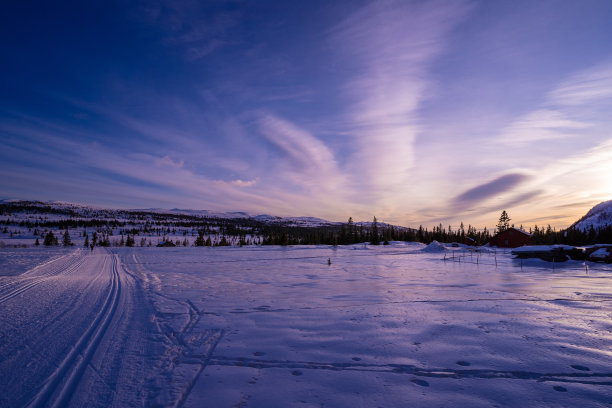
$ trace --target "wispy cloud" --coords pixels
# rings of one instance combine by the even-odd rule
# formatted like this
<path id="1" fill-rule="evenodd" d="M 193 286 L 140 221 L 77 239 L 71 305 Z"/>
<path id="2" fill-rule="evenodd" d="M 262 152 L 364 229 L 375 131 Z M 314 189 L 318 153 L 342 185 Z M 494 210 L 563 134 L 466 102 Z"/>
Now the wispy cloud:
<path id="1" fill-rule="evenodd" d="M 582 105 L 598 100 L 612 98 L 612 62 L 606 62 L 576 74 L 572 76 L 562 83 L 548 95 L 548 102 L 554 104 L 571 106 Z"/>
<path id="2" fill-rule="evenodd" d="M 428 67 L 443 48 L 445 37 L 454 25 L 467 12 L 466 4 L 459 2 L 432 2 L 416 3 L 388 1 L 372 3 L 349 16 L 332 31 L 332 40 L 343 52 L 343 63 L 347 78 L 344 90 L 349 106 L 345 119 L 346 129 L 353 137 L 356 147 L 350 170 L 357 178 L 356 183 L 366 186 L 360 191 L 363 198 L 364 189 L 369 199 L 377 201 L 404 186 L 414 159 L 414 143 L 419 130 L 417 110 L 425 97 L 425 93 L 430 81 Z"/>
<path id="3" fill-rule="evenodd" d="M 184 166 L 184 161 L 182 160 L 175 161 L 170 158 L 168 155 L 165 156 L 154 160 L 155 165 L 164 167 L 181 168 Z"/>
<path id="4" fill-rule="evenodd" d="M 565 114 L 557 110 L 547 109 L 540 109 L 524 115 L 502 131 L 498 141 L 509 144 L 526 144 L 538 141 L 560 139 L 575 136 L 577 131 L 581 131 L 592 126 L 589 123 L 571 119 Z"/>
<path id="5" fill-rule="evenodd" d="M 321 188 L 326 190 L 334 188 L 338 183 L 340 175 L 337 162 L 332 151 L 320 140 L 307 131 L 284 119 L 267 113 L 260 114 L 257 122 L 261 134 L 281 152 L 281 165 L 284 171 L 288 172 L 293 180 L 304 186 Z"/>
<path id="6" fill-rule="evenodd" d="M 159 26 L 165 34 L 164 43 L 169 46 L 180 47 L 188 60 L 195 61 L 205 57 L 222 47 L 236 42 L 231 36 L 232 30 L 240 20 L 240 14 L 236 12 L 220 12 L 214 9 L 214 4 L 209 4 L 205 2 L 183 1 L 170 1 L 162 0 L 160 1 L 147 2 L 143 9 L 143 16 L 152 24 Z"/>
<path id="7" fill-rule="evenodd" d="M 219 180 L 215 181 L 215 183 L 223 185 L 230 185 L 240 187 L 251 187 L 256 185 L 259 180 L 260 179 L 246 180 L 237 179 L 235 180 L 227 181 Z"/>
<path id="8" fill-rule="evenodd" d="M 607 62 L 590 68 L 572 75 L 552 89 L 544 98 L 539 108 L 522 116 L 506 127 L 496 139 L 497 141 L 513 145 L 526 145 L 534 142 L 558 140 L 574 137 L 583 137 L 595 126 L 595 122 L 601 122 L 602 118 L 595 116 L 602 105 L 609 106 L 606 100 L 612 100 L 612 63 Z M 586 112 L 583 107 L 589 106 Z"/>

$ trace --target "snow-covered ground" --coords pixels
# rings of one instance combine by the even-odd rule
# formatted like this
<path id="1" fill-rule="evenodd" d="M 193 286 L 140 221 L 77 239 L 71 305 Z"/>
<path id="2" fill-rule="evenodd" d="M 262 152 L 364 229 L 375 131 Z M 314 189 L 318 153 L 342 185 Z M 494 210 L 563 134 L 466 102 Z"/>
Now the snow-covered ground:
<path id="1" fill-rule="evenodd" d="M 555 265 L 541 261 L 513 260 L 509 252 L 466 253 L 463 247 L 428 253 L 422 244 L 395 244 L 390 246 L 197 248 L 96 248 L 93 253 L 83 249 L 3 248 L 0 253 L 0 406 L 39 406 L 331 407 L 532 406 L 606 406 L 612 402 L 612 267 L 571 261 Z"/>

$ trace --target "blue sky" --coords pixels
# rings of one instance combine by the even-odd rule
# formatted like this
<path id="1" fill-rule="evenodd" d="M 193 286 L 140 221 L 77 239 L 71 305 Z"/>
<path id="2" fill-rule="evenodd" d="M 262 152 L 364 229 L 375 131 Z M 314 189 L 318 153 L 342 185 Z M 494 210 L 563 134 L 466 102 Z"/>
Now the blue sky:
<path id="1" fill-rule="evenodd" d="M 58 200 L 125 208 L 187 208 L 320 217 L 335 220 L 372 218 L 409 226 L 464 223 L 493 226 L 503 208 L 508 211 L 514 224 L 567 226 L 595 204 L 612 196 L 612 1 L 401 1 L 223 2 L 171 1 L 58 3 L 22 1 L 5 5 L 1 16 L 0 149 L 0 196 L 7 198 Z"/>

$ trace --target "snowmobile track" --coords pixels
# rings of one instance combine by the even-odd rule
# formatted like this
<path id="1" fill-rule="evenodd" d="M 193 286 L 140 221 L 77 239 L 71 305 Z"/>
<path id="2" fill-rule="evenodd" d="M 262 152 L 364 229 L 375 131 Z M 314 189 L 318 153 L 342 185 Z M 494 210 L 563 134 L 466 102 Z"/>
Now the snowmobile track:
<path id="1" fill-rule="evenodd" d="M 115 314 L 121 292 L 121 282 L 119 274 L 119 263 L 117 255 L 109 255 L 111 264 L 111 271 L 110 288 L 101 310 L 93 321 L 55 371 L 47 380 L 41 389 L 27 407 L 67 407 L 89 363 Z"/>

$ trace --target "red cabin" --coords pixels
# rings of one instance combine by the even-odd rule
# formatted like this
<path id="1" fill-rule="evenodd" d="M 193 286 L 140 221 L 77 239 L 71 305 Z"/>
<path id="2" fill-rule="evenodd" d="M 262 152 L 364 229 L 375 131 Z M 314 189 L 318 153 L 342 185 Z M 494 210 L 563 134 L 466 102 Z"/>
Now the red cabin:
<path id="1" fill-rule="evenodd" d="M 528 243 L 531 238 L 531 234 L 519 229 L 515 228 L 509 228 L 499 233 L 490 239 L 489 245 L 504 248 L 514 248 L 522 246 Z"/>

